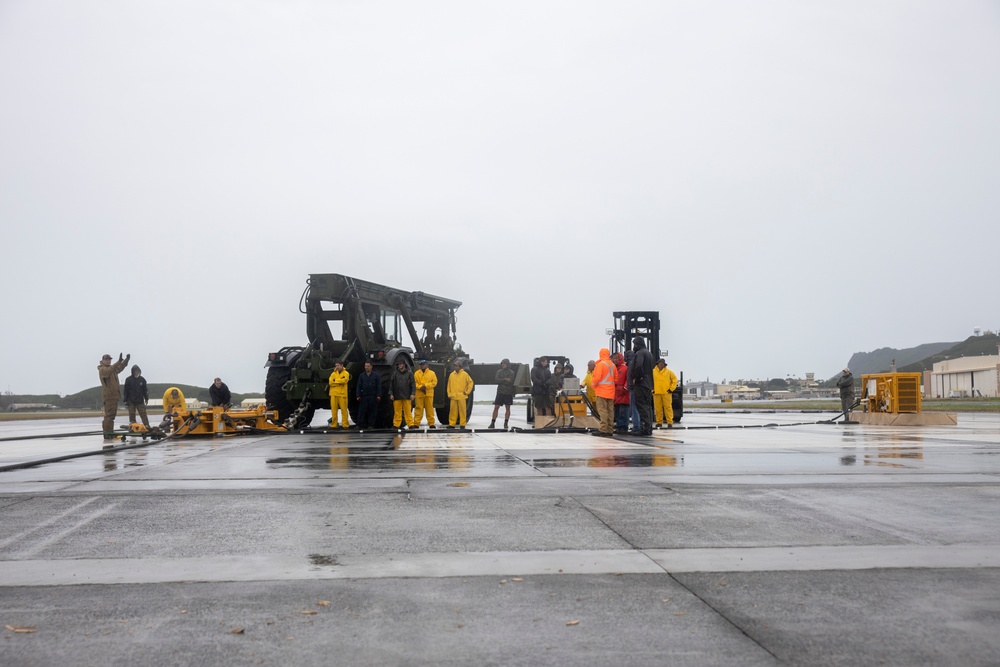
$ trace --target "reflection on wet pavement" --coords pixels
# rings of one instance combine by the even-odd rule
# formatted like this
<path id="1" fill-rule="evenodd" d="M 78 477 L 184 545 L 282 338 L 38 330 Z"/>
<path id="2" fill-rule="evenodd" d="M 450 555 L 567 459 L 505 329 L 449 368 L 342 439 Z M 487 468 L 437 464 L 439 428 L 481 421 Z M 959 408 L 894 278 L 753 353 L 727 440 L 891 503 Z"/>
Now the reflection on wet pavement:
<path id="1" fill-rule="evenodd" d="M 487 432 L 317 433 L 172 440 L 130 449 L 112 449 L 79 459 L 3 473 L 0 481 L 76 481 L 107 476 L 120 481 L 147 479 L 266 479 L 269 471 L 285 471 L 283 477 L 320 476 L 399 478 L 445 474 L 516 476 L 594 476 L 630 470 L 658 471 L 684 475 L 815 474 L 838 472 L 895 474 L 913 472 L 998 473 L 994 447 L 1000 430 L 1000 415 L 964 417 L 960 427 L 895 428 L 792 423 L 770 428 L 705 428 L 657 432 L 650 438 L 597 439 L 582 433 Z M 47 447 L 66 447 L 63 442 L 32 441 L 30 445 L 8 445 L 7 456 L 27 460 L 45 453 Z M 746 415 L 710 417 L 715 426 L 725 426 Z M 766 415 L 767 423 L 781 423 L 782 415 Z"/>
<path id="2" fill-rule="evenodd" d="M 624 468 L 675 467 L 684 465 L 684 457 L 665 454 L 657 454 L 631 453 L 614 455 L 608 454 L 584 458 L 573 457 L 554 459 L 528 459 L 528 464 L 540 469 L 557 467 L 562 468 L 582 467 L 597 468 Z"/>

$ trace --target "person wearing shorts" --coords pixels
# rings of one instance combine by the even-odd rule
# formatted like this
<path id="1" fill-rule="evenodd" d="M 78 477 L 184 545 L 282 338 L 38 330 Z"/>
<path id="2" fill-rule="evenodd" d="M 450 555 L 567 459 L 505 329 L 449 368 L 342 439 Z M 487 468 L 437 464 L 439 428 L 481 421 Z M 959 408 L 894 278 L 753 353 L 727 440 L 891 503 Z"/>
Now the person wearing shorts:
<path id="1" fill-rule="evenodd" d="M 501 367 L 496 374 L 496 378 L 497 390 L 492 417 L 489 428 L 495 428 L 495 424 L 499 411 L 500 406 L 505 406 L 505 415 L 503 428 L 506 430 L 509 426 L 511 407 L 515 393 L 514 382 L 515 375 L 514 371 L 509 368 L 509 359 L 505 358 L 501 362 Z"/>

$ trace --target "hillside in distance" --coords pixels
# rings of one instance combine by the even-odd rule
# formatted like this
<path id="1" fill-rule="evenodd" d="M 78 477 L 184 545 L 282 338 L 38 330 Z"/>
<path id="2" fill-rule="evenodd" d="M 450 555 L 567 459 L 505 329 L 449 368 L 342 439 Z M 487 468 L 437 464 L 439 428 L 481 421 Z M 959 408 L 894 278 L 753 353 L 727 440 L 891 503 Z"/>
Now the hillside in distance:
<path id="1" fill-rule="evenodd" d="M 40 395 L 26 395 L 6 394 L 0 397 L 0 409 L 6 409 L 11 403 L 45 403 L 53 405 L 59 408 L 72 409 L 100 409 L 103 403 L 101 387 L 96 386 L 77 393 L 62 397 L 56 394 Z M 200 387 L 192 385 L 181 384 L 149 383 L 148 387 L 149 399 L 160 399 L 168 388 L 173 387 L 179 388 L 187 398 L 196 398 L 205 402 L 209 402 L 209 391 L 207 387 Z M 233 403 L 237 405 L 245 398 L 262 398 L 264 394 L 254 393 L 240 393 L 232 392 Z"/>
<path id="2" fill-rule="evenodd" d="M 904 366 L 920 363 L 925 359 L 941 353 L 959 344 L 955 342 L 941 342 L 937 343 L 928 343 L 910 348 L 898 349 L 886 347 L 877 349 L 870 352 L 855 352 L 847 365 L 855 376 L 867 374 L 888 372 L 894 359 L 897 371 L 902 371 Z"/>
<path id="3" fill-rule="evenodd" d="M 1000 342 L 1000 335 L 988 333 L 978 336 L 973 336 L 947 349 L 934 353 L 919 361 L 902 366 L 897 362 L 897 370 L 901 372 L 919 372 L 927 370 L 932 370 L 933 364 L 948 359 L 963 357 L 991 355 L 997 355 Z"/>

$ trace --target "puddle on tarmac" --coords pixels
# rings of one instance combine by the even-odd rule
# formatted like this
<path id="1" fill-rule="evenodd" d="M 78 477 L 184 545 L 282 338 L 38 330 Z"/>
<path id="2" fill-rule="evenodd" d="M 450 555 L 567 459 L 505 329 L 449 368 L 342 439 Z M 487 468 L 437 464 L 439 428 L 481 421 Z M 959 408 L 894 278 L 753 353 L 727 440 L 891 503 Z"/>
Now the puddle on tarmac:
<path id="1" fill-rule="evenodd" d="M 684 457 L 661 453 L 630 453 L 626 454 L 604 455 L 592 457 L 574 457 L 543 459 L 527 459 L 527 463 L 539 469 L 552 468 L 577 468 L 581 467 L 598 468 L 639 468 L 662 467 L 684 467 Z"/>
<path id="2" fill-rule="evenodd" d="M 360 471 L 403 470 L 443 471 L 462 471 L 490 469 L 510 469 L 524 464 L 510 455 L 493 452 L 479 452 L 474 456 L 467 452 L 423 450 L 419 451 L 406 451 L 358 452 L 354 447 L 339 446 L 327 448 L 322 454 L 317 448 L 310 448 L 308 455 L 277 457 L 265 460 L 271 469 L 291 468 L 311 470 Z"/>

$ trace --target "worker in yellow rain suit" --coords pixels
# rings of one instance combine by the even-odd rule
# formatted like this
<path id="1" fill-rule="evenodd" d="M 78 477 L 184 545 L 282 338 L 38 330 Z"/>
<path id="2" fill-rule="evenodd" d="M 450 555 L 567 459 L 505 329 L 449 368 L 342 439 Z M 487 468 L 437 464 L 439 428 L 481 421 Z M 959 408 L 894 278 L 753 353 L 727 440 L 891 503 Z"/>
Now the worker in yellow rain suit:
<path id="1" fill-rule="evenodd" d="M 464 371 L 460 362 L 455 362 L 453 372 L 448 376 L 447 387 L 447 393 L 450 400 L 449 427 L 453 428 L 457 425 L 464 430 L 467 420 L 467 406 L 466 401 L 473 390 L 474 384 L 468 373 Z"/>
<path id="2" fill-rule="evenodd" d="M 350 374 L 344 367 L 342 361 L 336 361 L 334 369 L 328 377 L 331 415 L 329 425 L 336 427 L 339 409 L 341 416 L 340 428 L 349 429 L 348 392 L 348 383 L 350 379 Z"/>
<path id="3" fill-rule="evenodd" d="M 653 370 L 654 388 L 653 394 L 655 415 L 655 424 L 658 429 L 665 423 L 669 429 L 673 427 L 672 392 L 677 388 L 678 379 L 675 373 L 668 368 L 664 358 L 660 358 Z"/>
<path id="4" fill-rule="evenodd" d="M 412 425 L 415 428 L 420 426 L 425 410 L 427 417 L 427 423 L 430 428 L 435 427 L 435 416 L 433 404 L 434 400 L 434 390 L 438 383 L 437 373 L 428 368 L 427 360 L 421 360 L 419 369 L 413 373 L 416 387 Z"/>
<path id="5" fill-rule="evenodd" d="M 589 403 L 593 408 L 594 416 L 600 419 L 600 415 L 597 411 L 596 394 L 593 387 L 593 374 L 597 363 L 593 360 L 588 361 L 587 372 L 585 376 L 581 381 L 580 388 L 584 391 Z"/>
<path id="6" fill-rule="evenodd" d="M 170 414 L 176 409 L 182 410 L 186 409 L 186 402 L 183 394 L 177 387 L 170 387 L 165 392 L 163 396 L 163 407 L 165 414 Z"/>

